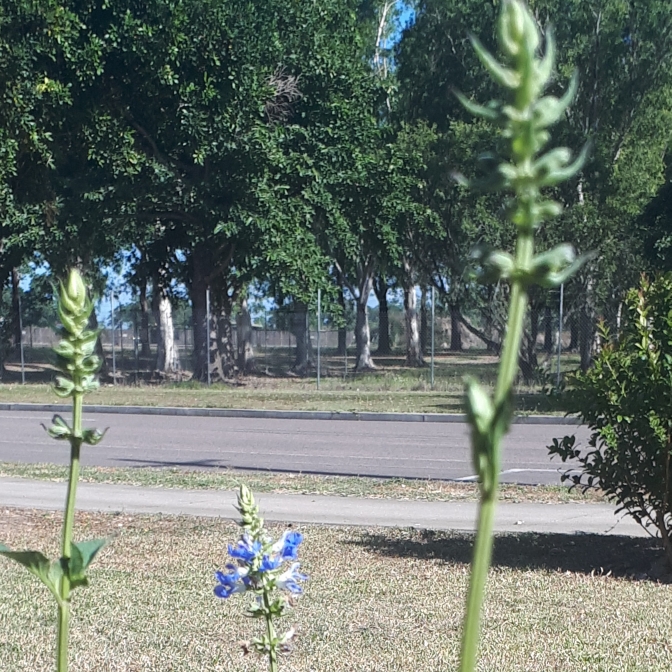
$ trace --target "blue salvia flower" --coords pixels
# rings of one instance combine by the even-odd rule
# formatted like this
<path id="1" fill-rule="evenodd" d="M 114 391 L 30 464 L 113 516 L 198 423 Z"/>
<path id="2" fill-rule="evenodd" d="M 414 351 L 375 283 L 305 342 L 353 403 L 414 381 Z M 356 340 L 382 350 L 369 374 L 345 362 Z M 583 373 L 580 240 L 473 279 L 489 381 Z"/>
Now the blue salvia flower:
<path id="1" fill-rule="evenodd" d="M 262 548 L 261 542 L 257 540 L 253 540 L 246 534 L 244 534 L 235 547 L 231 545 L 228 546 L 228 551 L 230 556 L 241 560 L 246 563 L 251 563 L 256 556 L 261 552 Z"/>
<path id="2" fill-rule="evenodd" d="M 299 571 L 298 548 L 304 539 L 300 532 L 291 530 L 285 531 L 280 539 L 275 542 L 266 534 L 258 508 L 250 491 L 246 486 L 241 486 L 238 498 L 238 509 L 242 516 L 243 533 L 237 544 L 228 546 L 228 553 L 237 563 L 225 565 L 228 572 L 216 572 L 217 584 L 214 589 L 215 596 L 225 599 L 236 593 L 251 592 L 256 597 L 248 610 L 248 615 L 266 620 L 266 634 L 252 640 L 252 645 L 258 652 L 268 656 L 270 672 L 276 672 L 278 668 L 278 651 L 295 635 L 292 628 L 282 636 L 276 633 L 274 620 L 283 615 L 287 606 L 287 598 L 273 594 L 277 589 L 297 595 L 303 592 L 301 585 L 308 577 Z M 287 570 L 284 563 L 293 561 Z"/>
<path id="3" fill-rule="evenodd" d="M 283 560 L 280 556 L 274 555 L 263 555 L 261 563 L 259 569 L 260 572 L 271 572 L 278 569 L 281 565 Z"/>
<path id="4" fill-rule="evenodd" d="M 286 531 L 281 538 L 272 548 L 273 552 L 278 554 L 283 560 L 295 560 L 298 556 L 298 547 L 303 539 L 301 533 L 294 531 Z"/>
<path id="5" fill-rule="evenodd" d="M 291 565 L 291 567 L 276 579 L 276 585 L 279 589 L 286 590 L 294 594 L 299 594 L 304 591 L 298 582 L 307 580 L 307 576 L 299 572 L 300 563 L 296 562 Z"/>
<path id="6" fill-rule="evenodd" d="M 218 571 L 215 574 L 216 578 L 219 583 L 214 589 L 215 595 L 221 598 L 227 598 L 233 594 L 245 592 L 251 586 L 251 582 L 248 576 L 248 568 L 241 568 L 231 564 L 227 564 L 226 568 L 232 571 L 228 574 Z"/>

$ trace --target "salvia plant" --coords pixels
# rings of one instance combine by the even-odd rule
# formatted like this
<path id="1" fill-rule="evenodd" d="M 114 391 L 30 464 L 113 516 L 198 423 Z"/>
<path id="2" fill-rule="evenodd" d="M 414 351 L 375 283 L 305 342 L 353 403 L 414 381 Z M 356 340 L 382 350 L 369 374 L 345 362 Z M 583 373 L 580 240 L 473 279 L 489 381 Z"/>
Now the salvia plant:
<path id="1" fill-rule="evenodd" d="M 288 606 L 287 593 L 294 595 L 303 592 L 300 583 L 308 578 L 299 571 L 300 563 L 296 561 L 302 536 L 299 532 L 288 530 L 275 542 L 266 532 L 258 507 L 248 486 L 240 485 L 237 508 L 242 518 L 240 525 L 244 531 L 235 546 L 229 544 L 228 553 L 234 561 L 226 565 L 227 572 L 218 571 L 215 575 L 218 583 L 214 589 L 215 596 L 227 598 L 234 594 L 250 592 L 254 597 L 246 612 L 252 618 L 264 619 L 266 628 L 263 635 L 252 640 L 252 647 L 259 653 L 268 657 L 270 672 L 278 672 L 278 652 L 290 641 L 294 634 L 293 628 L 281 635 L 277 634 L 274 621 L 284 614 Z"/>
<path id="2" fill-rule="evenodd" d="M 79 478 L 80 452 L 83 444 L 97 445 L 105 434 L 93 429 L 83 429 L 82 414 L 84 394 L 97 388 L 96 374 L 101 362 L 94 353 L 98 332 L 87 328 L 93 307 L 81 275 L 72 269 L 65 284 L 61 283 L 58 298 L 58 315 L 61 323 L 60 332 L 62 339 L 55 348 L 58 358 L 58 367 L 61 373 L 55 380 L 54 390 L 59 397 L 72 399 L 72 425 L 59 415 L 54 416 L 52 424 L 46 431 L 52 438 L 70 443 L 70 466 L 62 538 L 61 558 L 52 561 L 39 551 L 13 551 L 0 544 L 0 554 L 19 563 L 42 581 L 55 598 L 58 607 L 57 672 L 65 672 L 68 668 L 68 645 L 71 602 L 71 590 L 88 585 L 87 568 L 107 540 L 101 539 L 79 542 L 72 542 L 77 484 Z"/>
<path id="3" fill-rule="evenodd" d="M 466 110 L 500 128 L 504 150 L 500 155 L 490 154 L 482 158 L 486 166 L 496 166 L 485 178 L 471 181 L 457 177 L 464 185 L 479 189 L 504 190 L 513 195 L 506 201 L 505 215 L 517 230 L 515 253 L 479 249 L 474 253 L 484 282 L 507 281 L 510 285 L 508 320 L 496 386 L 493 398 L 473 379 L 466 381 L 466 408 L 471 429 L 473 462 L 480 481 L 480 506 L 461 651 L 461 672 L 473 672 L 476 665 L 482 603 L 492 553 L 494 516 L 501 460 L 501 439 L 508 430 L 513 413 L 512 388 L 516 375 L 529 287 L 535 283 L 549 288 L 564 282 L 584 261 L 585 257 L 577 258 L 571 245 L 564 244 L 541 254 L 534 253 L 534 233 L 543 221 L 561 213 L 560 204 L 541 195 L 541 188 L 551 187 L 575 175 L 584 164 L 587 148 L 573 161 L 569 148 L 558 148 L 542 153 L 550 138 L 548 127 L 560 120 L 574 96 L 577 83 L 575 76 L 563 98 L 543 94 L 553 76 L 555 52 L 551 29 L 546 31 L 544 54 L 540 56 L 541 36 L 534 18 L 522 0 L 503 0 L 498 23 L 498 42 L 503 59 L 501 63 L 488 52 L 476 37 L 471 37 L 472 45 L 486 70 L 503 91 L 503 98 L 482 106 L 457 93 Z"/>

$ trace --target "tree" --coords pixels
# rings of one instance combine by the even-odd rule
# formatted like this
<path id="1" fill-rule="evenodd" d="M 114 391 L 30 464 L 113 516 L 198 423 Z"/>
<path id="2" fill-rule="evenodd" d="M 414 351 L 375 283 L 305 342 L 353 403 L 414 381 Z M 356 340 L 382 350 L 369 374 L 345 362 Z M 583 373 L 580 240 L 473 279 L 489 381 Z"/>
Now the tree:
<path id="1" fill-rule="evenodd" d="M 559 225 L 541 233 L 540 244 L 550 248 L 559 239 L 566 239 L 569 230 L 581 251 L 596 250 L 597 256 L 568 287 L 568 297 L 577 297 L 571 308 L 588 327 L 580 341 L 584 366 L 589 362 L 596 315 L 613 301 L 619 302 L 626 287 L 631 285 L 641 264 L 641 237 L 635 235 L 634 221 L 664 180 L 664 159 L 671 123 L 672 32 L 670 15 L 665 0 L 562 0 L 537 0 L 530 3 L 541 25 L 549 21 L 554 27 L 559 46 L 558 81 L 565 82 L 578 70 L 577 97 L 557 137 L 566 145 L 579 146 L 590 139 L 595 149 L 583 173 L 554 194 L 566 207 Z M 456 286 L 458 295 L 479 309 L 481 323 L 486 321 L 480 291 L 464 275 L 470 249 L 476 244 L 499 245 L 495 238 L 509 235 L 498 222 L 497 209 L 486 196 L 466 202 L 460 198 L 458 187 L 449 187 L 450 173 L 480 153 L 479 127 L 488 133 L 487 124 L 476 125 L 468 132 L 452 89 L 473 92 L 477 99 L 491 98 L 490 84 L 479 78 L 474 57 L 467 47 L 467 31 L 493 35 L 494 6 L 471 0 L 425 0 L 419 4 L 413 24 L 405 31 L 397 49 L 398 75 L 406 117 L 435 123 L 448 160 L 435 163 L 434 181 L 429 191 L 443 217 L 448 242 L 443 259 L 434 253 L 434 280 L 448 298 Z M 475 222 L 471 232 L 464 222 Z"/>

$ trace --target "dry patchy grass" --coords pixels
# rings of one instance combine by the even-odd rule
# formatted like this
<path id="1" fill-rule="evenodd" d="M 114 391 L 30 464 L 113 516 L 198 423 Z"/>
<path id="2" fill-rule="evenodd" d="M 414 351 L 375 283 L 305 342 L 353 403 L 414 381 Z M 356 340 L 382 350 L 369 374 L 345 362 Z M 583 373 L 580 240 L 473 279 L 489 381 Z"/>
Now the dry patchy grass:
<path id="1" fill-rule="evenodd" d="M 479 494 L 478 485 L 474 483 L 415 479 L 354 477 L 224 470 L 217 471 L 189 470 L 174 468 L 125 468 L 84 466 L 79 480 L 92 483 L 104 483 L 151 487 L 199 489 L 235 490 L 244 482 L 254 491 L 263 493 L 325 495 L 406 500 L 443 501 L 477 501 Z M 572 502 L 605 502 L 603 494 L 597 488 L 584 492 L 563 486 L 502 484 L 500 488 L 500 500 L 510 502 L 560 503 Z M 0 476 L 56 481 L 67 481 L 69 467 L 49 464 L 0 463 Z"/>
<path id="2" fill-rule="evenodd" d="M 363 412 L 459 413 L 463 411 L 463 380 L 465 375 L 477 376 L 486 388 L 492 387 L 497 376 L 498 358 L 481 352 L 440 356 L 437 360 L 434 390 L 430 384 L 430 369 L 405 367 L 403 357 L 388 357 L 375 360 L 381 366 L 377 370 L 343 376 L 339 365 L 327 357 L 320 390 L 316 390 L 316 377 L 300 377 L 287 374 L 267 375 L 260 373 L 240 377 L 225 384 L 216 384 L 210 387 L 191 381 L 172 384 L 131 384 L 134 380 L 133 375 L 127 376 L 127 385 L 105 385 L 98 392 L 87 397 L 90 404 L 160 406 Z M 45 369 L 40 376 L 27 376 L 30 384 L 24 386 L 14 382 L 0 385 L 0 402 L 56 403 L 60 401 L 46 383 L 54 373 Z M 541 394 L 539 384 L 525 384 L 520 381 L 515 390 L 518 410 L 523 413 L 556 412 L 548 398 Z M 258 370 L 264 371 L 261 363 Z"/>
<path id="3" fill-rule="evenodd" d="M 672 586 L 631 578 L 650 565 L 656 553 L 650 540 L 613 537 L 549 535 L 509 535 L 498 537 L 484 618 L 481 671 L 488 672 L 580 672 L 660 672 L 672 669 Z M 224 563 L 225 544 L 238 533 L 234 524 L 214 520 L 79 513 L 76 538 L 112 536 L 112 542 L 96 560 L 90 588 L 75 593 L 72 645 L 73 672 L 210 672 L 261 670 L 265 666 L 253 656 L 244 656 L 237 642 L 250 637 L 258 624 L 242 617 L 244 597 L 220 601 L 212 595 L 213 571 Z M 285 625 L 295 625 L 299 634 L 293 651 L 282 659 L 281 667 L 288 672 L 354 672 L 424 670 L 429 672 L 456 668 L 471 541 L 469 536 L 406 530 L 306 527 L 302 558 L 311 580 Z M 54 606 L 35 578 L 5 560 L 0 563 L 0 669 L 15 672 L 50 672 L 54 642 Z M 56 554 L 61 517 L 51 513 L 5 510 L 0 518 L 0 537 L 14 547 L 38 546 Z"/>

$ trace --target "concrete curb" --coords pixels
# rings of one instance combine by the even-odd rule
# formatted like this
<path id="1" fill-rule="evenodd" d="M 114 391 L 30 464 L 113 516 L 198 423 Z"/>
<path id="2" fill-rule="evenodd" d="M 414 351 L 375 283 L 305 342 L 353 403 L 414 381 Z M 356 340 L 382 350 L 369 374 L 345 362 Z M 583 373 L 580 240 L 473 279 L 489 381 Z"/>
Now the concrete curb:
<path id="1" fill-rule="evenodd" d="M 123 406 L 87 405 L 83 407 L 86 412 L 104 414 L 177 416 L 233 418 L 305 420 L 331 420 L 396 422 L 466 423 L 466 416 L 462 414 L 414 413 L 358 412 L 306 411 L 206 408 Z M 581 425 L 580 420 L 575 417 L 542 415 L 514 416 L 513 424 L 544 425 Z M 9 411 L 20 412 L 24 411 L 65 413 L 71 410 L 71 405 L 59 404 L 0 403 L 0 411 Z"/>

